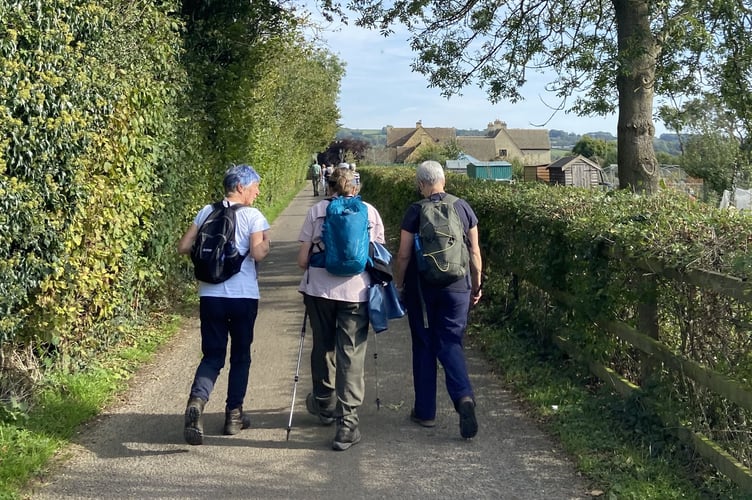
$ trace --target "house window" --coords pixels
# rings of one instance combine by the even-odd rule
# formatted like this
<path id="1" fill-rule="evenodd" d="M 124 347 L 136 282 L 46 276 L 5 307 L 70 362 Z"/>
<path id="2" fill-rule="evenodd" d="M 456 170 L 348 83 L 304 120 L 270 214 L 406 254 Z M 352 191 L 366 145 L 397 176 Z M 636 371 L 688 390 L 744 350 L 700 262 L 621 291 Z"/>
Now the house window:
<path id="1" fill-rule="evenodd" d="M 499 157 L 501 157 L 503 158 L 507 156 L 507 149 L 499 149 Z"/>

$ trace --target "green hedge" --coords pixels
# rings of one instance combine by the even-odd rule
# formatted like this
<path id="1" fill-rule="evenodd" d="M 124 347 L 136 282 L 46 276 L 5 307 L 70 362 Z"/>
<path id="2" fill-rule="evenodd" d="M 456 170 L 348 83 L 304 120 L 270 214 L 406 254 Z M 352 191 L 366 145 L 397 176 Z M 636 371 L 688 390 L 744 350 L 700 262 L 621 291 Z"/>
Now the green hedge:
<path id="1" fill-rule="evenodd" d="M 746 282 L 752 273 L 749 249 L 752 217 L 734 210 L 719 210 L 693 201 L 683 194 L 666 190 L 650 198 L 617 191 L 606 192 L 532 183 L 510 185 L 449 175 L 446 190 L 468 200 L 478 216 L 484 268 L 488 276 L 484 302 L 497 304 L 502 312 L 497 317 L 535 343 L 549 343 L 552 335 L 564 336 L 591 359 L 603 363 L 644 388 L 644 393 L 651 394 L 661 412 L 723 444 L 739 461 L 752 465 L 752 438 L 748 432 L 749 412 L 680 376 L 660 369 L 644 381 L 638 352 L 598 327 L 598 322 L 611 317 L 638 327 L 638 310 L 650 293 L 658 301 L 659 340 L 675 353 L 735 379 L 752 389 L 752 345 L 749 341 L 749 327 L 752 323 L 752 308 L 748 302 L 736 300 L 710 290 L 676 282 L 636 267 L 634 262 L 649 259 L 666 268 L 680 271 L 702 269 L 732 275 Z M 377 168 L 362 169 L 363 196 L 380 210 L 388 228 L 398 228 L 405 207 L 416 198 L 413 168 Z M 559 289 L 576 298 L 574 307 L 564 306 L 543 290 Z M 621 257 L 609 258 L 608 248 L 619 248 Z M 655 281 L 655 291 L 644 285 L 647 278 Z"/>
<path id="2" fill-rule="evenodd" d="M 2 239 L 0 284 L 13 287 L 0 298 L 5 320 L 0 334 L 5 341 L 42 342 L 62 348 L 65 344 L 86 350 L 85 334 L 97 321 L 129 313 L 128 294 L 138 294 L 146 277 L 154 274 L 154 264 L 141 259 L 139 254 L 153 232 L 152 212 L 159 203 L 159 167 L 164 146 L 176 140 L 168 124 L 184 83 L 178 58 L 181 44 L 177 23 L 152 2 L 89 2 L 81 1 L 29 2 L 2 5 L 2 50 L 0 54 L 2 109 L 0 124 L 3 162 L 0 175 L 6 202 Z"/>
<path id="3" fill-rule="evenodd" d="M 229 164 L 244 162 L 256 166 L 264 179 L 258 206 L 264 211 L 280 206 L 299 188 L 313 153 L 333 139 L 339 117 L 335 103 L 343 66 L 333 55 L 303 40 L 295 14 L 255 2 L 210 2 L 202 12 L 188 12 L 189 2 L 168 1 L 60 0 L 53 2 L 22 1 L 0 3 L 0 257 L 0 360 L 8 364 L 11 352 L 32 354 L 27 364 L 77 368 L 93 354 L 119 341 L 123 332 L 145 312 L 173 300 L 191 277 L 187 260 L 176 255 L 175 245 L 201 205 L 221 197 L 221 176 Z M 7 391 L 0 382 L 0 400 L 6 399 Z"/>

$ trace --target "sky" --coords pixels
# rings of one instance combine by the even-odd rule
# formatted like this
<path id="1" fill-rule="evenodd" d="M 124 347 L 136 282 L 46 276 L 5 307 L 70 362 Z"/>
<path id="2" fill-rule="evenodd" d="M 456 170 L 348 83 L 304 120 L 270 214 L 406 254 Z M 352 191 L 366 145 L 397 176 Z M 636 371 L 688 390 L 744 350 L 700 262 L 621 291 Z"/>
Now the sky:
<path id="1" fill-rule="evenodd" d="M 555 129 L 580 134 L 591 132 L 609 132 L 616 136 L 617 117 L 580 117 L 560 111 L 552 117 L 551 105 L 558 102 L 554 95 L 545 93 L 544 85 L 552 79 L 543 75 L 533 74 L 521 92 L 524 100 L 514 104 L 503 102 L 492 104 L 482 89 L 473 86 L 462 90 L 462 96 L 442 97 L 438 88 L 429 88 L 425 75 L 411 72 L 411 63 L 414 58 L 405 33 L 384 37 L 377 31 L 336 23 L 326 24 L 323 33 L 326 46 L 345 63 L 345 75 L 341 83 L 339 105 L 341 112 L 340 122 L 343 127 L 354 129 L 379 129 L 388 125 L 396 127 L 414 127 L 418 120 L 425 127 L 453 127 L 459 129 L 483 130 L 491 122 L 497 119 L 506 122 L 508 128 L 528 128 Z M 656 121 L 656 136 L 667 131 Z M 318 15 L 313 10 L 312 14 L 315 19 Z"/>

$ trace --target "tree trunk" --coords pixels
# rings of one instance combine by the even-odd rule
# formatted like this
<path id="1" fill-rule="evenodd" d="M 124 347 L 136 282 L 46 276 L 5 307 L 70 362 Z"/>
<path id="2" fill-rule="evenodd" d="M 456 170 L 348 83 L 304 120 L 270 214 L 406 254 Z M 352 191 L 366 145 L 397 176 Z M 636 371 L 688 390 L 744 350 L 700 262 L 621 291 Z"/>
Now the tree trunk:
<path id="1" fill-rule="evenodd" d="M 618 49 L 620 60 L 616 81 L 619 100 L 619 108 L 617 132 L 619 188 L 630 189 L 638 193 L 653 194 L 658 190 L 659 171 L 653 144 L 655 129 L 652 117 L 656 63 L 660 48 L 650 30 L 649 0 L 613 0 L 617 27 Z"/>

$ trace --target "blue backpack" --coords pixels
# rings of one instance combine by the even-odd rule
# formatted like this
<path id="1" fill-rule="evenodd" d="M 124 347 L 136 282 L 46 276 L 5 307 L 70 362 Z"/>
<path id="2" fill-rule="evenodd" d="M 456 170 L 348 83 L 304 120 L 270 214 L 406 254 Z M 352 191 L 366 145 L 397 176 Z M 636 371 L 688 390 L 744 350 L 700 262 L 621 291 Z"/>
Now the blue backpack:
<path id="1" fill-rule="evenodd" d="M 328 272 L 334 275 L 345 277 L 357 275 L 365 271 L 369 258 L 369 243 L 370 237 L 369 230 L 368 209 L 359 196 L 351 197 L 336 197 L 332 199 L 327 207 L 325 219 L 322 230 L 323 252 L 312 253 L 310 261 L 310 265 L 314 267 L 325 267 Z"/>

